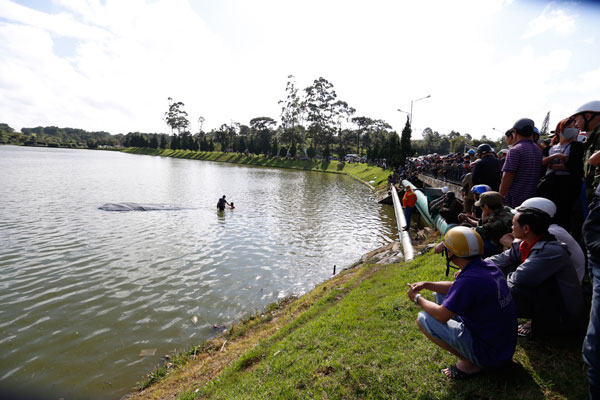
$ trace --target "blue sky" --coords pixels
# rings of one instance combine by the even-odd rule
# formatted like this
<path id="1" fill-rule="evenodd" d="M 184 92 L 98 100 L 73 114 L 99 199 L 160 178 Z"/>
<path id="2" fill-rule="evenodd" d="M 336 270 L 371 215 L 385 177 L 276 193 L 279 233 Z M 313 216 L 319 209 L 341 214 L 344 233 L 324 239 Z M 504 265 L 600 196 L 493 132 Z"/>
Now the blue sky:
<path id="1" fill-rule="evenodd" d="M 68 126 L 115 133 L 168 131 L 162 118 L 168 106 L 168 97 L 184 102 L 195 132 L 199 116 L 205 117 L 205 130 L 233 121 L 247 124 L 252 117 L 267 116 L 278 118 L 288 74 L 296 77 L 298 87 L 304 88 L 321 75 L 333 83 L 339 98 L 348 102 L 361 115 L 383 119 L 400 131 L 407 117 L 396 109 L 409 111 L 411 100 L 432 96 L 414 103 L 413 120 L 416 132 L 428 127 L 445 134 L 452 130 L 477 136 L 495 137 L 518 119 L 529 116 L 539 125 L 550 110 L 552 127 L 586 101 L 600 100 L 600 9 L 591 2 L 558 2 L 494 0 L 443 1 L 263 0 L 243 1 L 145 0 L 0 0 L 0 120 L 16 128 L 44 125 Z"/>

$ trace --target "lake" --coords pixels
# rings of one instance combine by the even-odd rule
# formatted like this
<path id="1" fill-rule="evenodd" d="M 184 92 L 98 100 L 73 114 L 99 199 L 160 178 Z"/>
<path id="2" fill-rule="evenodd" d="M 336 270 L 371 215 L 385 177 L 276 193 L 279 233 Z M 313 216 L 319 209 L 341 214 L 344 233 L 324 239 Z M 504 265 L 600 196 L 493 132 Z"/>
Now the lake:
<path id="1" fill-rule="evenodd" d="M 301 295 L 331 276 L 334 263 L 339 270 L 350 265 L 367 252 L 397 239 L 396 225 L 392 207 L 376 204 L 367 186 L 342 175 L 136 155 L 117 152 L 0 146 L 0 353 L 0 390 L 20 391 L 35 388 L 34 394 L 58 398 L 120 398 L 160 363 L 165 354 L 190 347 L 218 334 L 222 326 L 230 327 L 233 322 L 289 295 Z M 112 212 L 98 209 L 106 203 L 152 203 L 175 210 Z M 237 207 L 217 214 L 216 202 L 223 195 Z"/>

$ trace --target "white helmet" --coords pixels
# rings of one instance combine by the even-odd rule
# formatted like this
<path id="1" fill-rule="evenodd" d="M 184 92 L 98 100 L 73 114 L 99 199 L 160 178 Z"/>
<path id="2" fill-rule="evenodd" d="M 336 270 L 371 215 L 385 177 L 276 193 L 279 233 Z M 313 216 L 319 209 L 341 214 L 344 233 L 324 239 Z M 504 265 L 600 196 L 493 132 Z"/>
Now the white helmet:
<path id="1" fill-rule="evenodd" d="M 573 115 L 576 115 L 580 113 L 587 112 L 600 113 L 600 101 L 591 101 L 589 102 L 584 104 L 577 109 Z"/>
<path id="2" fill-rule="evenodd" d="M 515 209 L 518 211 L 523 211 L 527 209 L 535 209 L 545 213 L 551 217 L 549 218 L 554 218 L 556 213 L 557 209 L 555 205 L 551 200 L 541 197 L 533 197 L 523 202 L 520 206 Z"/>

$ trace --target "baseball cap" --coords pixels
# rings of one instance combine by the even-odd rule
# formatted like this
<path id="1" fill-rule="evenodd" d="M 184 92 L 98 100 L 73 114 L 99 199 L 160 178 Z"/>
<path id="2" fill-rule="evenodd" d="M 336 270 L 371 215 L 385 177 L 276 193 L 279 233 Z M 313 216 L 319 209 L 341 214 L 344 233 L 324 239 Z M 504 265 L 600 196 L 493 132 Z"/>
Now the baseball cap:
<path id="1" fill-rule="evenodd" d="M 513 124 L 513 129 L 521 130 L 522 129 L 527 126 L 529 126 L 533 129 L 535 125 L 533 120 L 532 120 L 528 118 L 522 118 L 515 122 L 514 126 Z"/>
<path id="2" fill-rule="evenodd" d="M 489 191 L 485 192 L 480 195 L 480 199 L 476 202 L 475 201 L 475 206 L 481 207 L 483 205 L 488 205 L 489 207 L 493 207 L 497 206 L 502 205 L 502 198 L 499 192 Z"/>

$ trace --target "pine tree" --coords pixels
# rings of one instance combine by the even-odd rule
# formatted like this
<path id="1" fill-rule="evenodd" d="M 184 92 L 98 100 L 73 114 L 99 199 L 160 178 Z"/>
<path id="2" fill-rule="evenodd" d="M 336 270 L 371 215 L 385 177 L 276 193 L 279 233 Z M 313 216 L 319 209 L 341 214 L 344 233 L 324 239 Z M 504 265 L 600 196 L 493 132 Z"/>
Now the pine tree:
<path id="1" fill-rule="evenodd" d="M 413 156 L 413 151 L 411 141 L 412 128 L 411 128 L 408 116 L 406 123 L 401 135 L 401 144 L 400 142 L 401 148 L 400 165 L 405 166 L 406 160 L 409 157 Z"/>
<path id="2" fill-rule="evenodd" d="M 549 125 L 550 111 L 548 111 L 544 120 L 543 121 L 542 126 L 540 130 L 540 136 L 543 137 L 547 136 L 549 132 Z"/>

